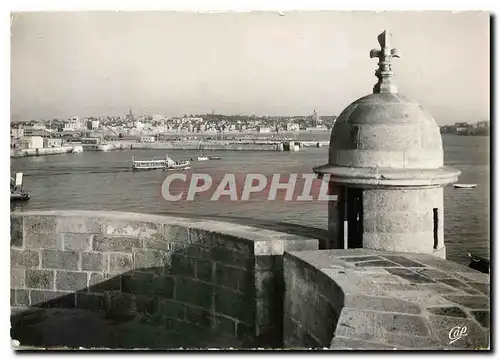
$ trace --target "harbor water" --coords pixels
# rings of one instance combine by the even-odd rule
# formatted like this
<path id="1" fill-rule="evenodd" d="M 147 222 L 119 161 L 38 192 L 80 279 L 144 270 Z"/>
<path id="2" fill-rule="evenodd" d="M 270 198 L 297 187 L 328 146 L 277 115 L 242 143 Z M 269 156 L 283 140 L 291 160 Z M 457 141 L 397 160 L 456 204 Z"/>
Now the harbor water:
<path id="1" fill-rule="evenodd" d="M 246 201 L 212 201 L 205 197 L 195 197 L 193 201 L 168 202 L 161 196 L 161 186 L 169 173 L 160 171 L 144 172 L 131 172 L 131 161 L 133 156 L 138 160 L 160 159 L 165 158 L 165 150 L 121 150 L 108 152 L 86 151 L 82 153 L 11 159 L 11 173 L 24 172 L 24 187 L 32 194 L 31 201 L 11 205 L 11 210 L 108 210 L 137 212 L 155 214 L 171 214 L 195 216 L 234 217 L 300 225 L 327 229 L 327 202 L 289 202 L 261 199 Z M 445 238 L 448 259 L 462 263 L 468 263 L 467 252 L 489 256 L 489 137 L 442 135 L 445 155 L 445 165 L 462 170 L 458 182 L 479 184 L 475 189 L 455 189 L 452 185 L 445 187 Z M 190 173 L 205 173 L 221 178 L 225 173 L 248 174 L 273 174 L 312 173 L 312 167 L 326 163 L 328 159 L 328 147 L 318 148 L 304 148 L 297 152 L 247 152 L 241 151 L 229 152 L 210 152 L 205 155 L 222 157 L 215 161 L 194 162 Z M 167 155 L 176 160 L 195 158 L 201 154 L 197 151 L 170 150 Z M 328 140 L 329 133 L 300 135 L 317 140 Z"/>

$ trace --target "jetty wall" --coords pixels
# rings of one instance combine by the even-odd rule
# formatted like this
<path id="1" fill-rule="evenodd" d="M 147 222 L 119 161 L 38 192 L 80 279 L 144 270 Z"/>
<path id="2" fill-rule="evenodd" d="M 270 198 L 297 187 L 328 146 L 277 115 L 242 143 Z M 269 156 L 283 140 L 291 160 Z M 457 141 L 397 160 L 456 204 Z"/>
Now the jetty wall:
<path id="1" fill-rule="evenodd" d="M 151 149 L 174 150 L 186 150 L 209 151 L 279 151 L 279 143 L 272 142 L 266 143 L 241 143 L 237 142 L 227 143 L 205 142 L 166 142 L 164 143 L 139 143 L 131 144 L 131 149 Z"/>
<path id="2" fill-rule="evenodd" d="M 52 155 L 72 153 L 74 148 L 73 146 L 64 146 L 60 147 L 47 148 L 33 149 L 11 149 L 10 153 L 10 157 L 15 157 L 38 156 Z"/>

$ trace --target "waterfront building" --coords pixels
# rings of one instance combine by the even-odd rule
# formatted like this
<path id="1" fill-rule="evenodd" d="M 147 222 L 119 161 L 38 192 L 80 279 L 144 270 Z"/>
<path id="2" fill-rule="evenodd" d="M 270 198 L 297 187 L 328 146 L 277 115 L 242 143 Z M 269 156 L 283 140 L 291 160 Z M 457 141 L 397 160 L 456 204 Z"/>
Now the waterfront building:
<path id="1" fill-rule="evenodd" d="M 24 128 L 21 126 L 19 126 L 16 128 L 11 129 L 11 139 L 16 140 L 21 138 L 24 137 Z"/>
<path id="2" fill-rule="evenodd" d="M 57 147 L 61 147 L 62 145 L 62 139 L 60 138 L 44 138 L 43 141 L 43 147 L 46 148 Z"/>
<path id="3" fill-rule="evenodd" d="M 98 120 L 92 120 L 91 123 L 91 129 L 94 130 L 99 129 L 100 125 L 100 121 Z"/>
<path id="4" fill-rule="evenodd" d="M 78 116 L 73 116 L 75 117 L 72 117 L 65 123 L 63 131 L 79 131 L 85 129 L 86 125 L 85 127 L 84 125 Z"/>
<path id="5" fill-rule="evenodd" d="M 142 136 L 140 140 L 141 143 L 151 143 L 155 142 L 155 137 L 153 136 Z"/>
<path id="6" fill-rule="evenodd" d="M 39 136 L 27 136 L 22 139 L 22 148 L 25 149 L 40 149 L 44 147 L 44 142 L 43 137 Z"/>

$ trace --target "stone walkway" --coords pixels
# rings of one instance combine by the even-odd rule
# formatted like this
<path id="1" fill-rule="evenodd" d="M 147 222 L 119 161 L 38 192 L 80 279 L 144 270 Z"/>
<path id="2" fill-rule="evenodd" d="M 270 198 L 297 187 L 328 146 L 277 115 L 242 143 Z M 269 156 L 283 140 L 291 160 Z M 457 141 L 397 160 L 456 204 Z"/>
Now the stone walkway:
<path id="1" fill-rule="evenodd" d="M 317 284 L 319 293 L 327 299 L 331 300 L 339 313 L 337 325 L 331 345 L 332 349 L 453 349 L 471 350 L 484 349 L 489 348 L 490 322 L 490 291 L 489 276 L 456 263 L 438 258 L 431 255 L 386 252 L 362 249 L 339 250 L 292 252 L 292 255 L 308 264 L 309 268 L 326 275 L 325 280 Z M 327 292 L 328 288 L 334 292 Z"/>

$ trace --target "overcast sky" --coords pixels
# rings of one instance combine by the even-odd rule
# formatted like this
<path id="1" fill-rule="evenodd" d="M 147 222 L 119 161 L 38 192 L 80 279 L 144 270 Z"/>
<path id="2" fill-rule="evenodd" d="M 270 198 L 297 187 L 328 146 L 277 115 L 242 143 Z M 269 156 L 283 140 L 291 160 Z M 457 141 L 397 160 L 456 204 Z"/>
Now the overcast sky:
<path id="1" fill-rule="evenodd" d="M 439 125 L 461 121 L 473 122 L 489 118 L 489 79 L 490 75 L 489 18 L 488 13 L 472 12 L 454 14 L 450 12 L 328 12 L 286 12 L 284 17 L 274 13 L 249 13 L 207 14 L 160 12 L 110 12 L 26 13 L 13 15 L 11 33 L 11 120 L 88 116 L 124 115 L 130 107 L 137 114 L 179 115 L 211 112 L 233 114 L 278 115 L 308 115 L 315 107 L 321 115 L 337 115 L 351 102 L 370 93 L 377 80 L 374 75 L 377 59 L 369 59 L 369 50 L 378 47 L 376 36 L 386 28 L 393 33 L 393 44 L 401 52 L 401 58 L 394 60 L 395 79 L 400 93 L 423 104 L 432 113 Z"/>

